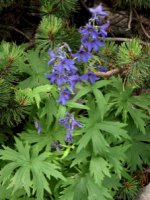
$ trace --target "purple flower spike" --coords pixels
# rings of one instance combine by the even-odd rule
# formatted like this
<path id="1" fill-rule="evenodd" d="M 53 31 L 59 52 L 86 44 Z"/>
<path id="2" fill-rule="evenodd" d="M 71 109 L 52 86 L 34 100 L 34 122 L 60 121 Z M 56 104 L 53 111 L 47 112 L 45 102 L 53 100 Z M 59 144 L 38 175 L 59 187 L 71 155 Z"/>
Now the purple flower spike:
<path id="1" fill-rule="evenodd" d="M 72 131 L 70 130 L 69 129 L 66 135 L 65 142 L 70 143 L 68 142 L 72 143 L 73 139 L 72 135 Z"/>
<path id="2" fill-rule="evenodd" d="M 61 105 L 65 105 L 68 99 L 69 101 L 71 94 L 71 93 L 66 87 L 65 89 L 60 91 L 60 95 L 58 100 L 56 101 L 63 104 Z"/>
<path id="3" fill-rule="evenodd" d="M 88 52 L 86 51 L 82 48 L 80 48 L 79 52 L 78 52 L 74 54 L 72 54 L 73 57 L 77 57 L 77 61 L 80 62 L 80 61 L 84 61 L 84 63 L 87 63 L 88 61 L 88 59 L 92 58 L 92 55 Z"/>
<path id="4" fill-rule="evenodd" d="M 91 84 L 94 84 L 96 80 L 99 80 L 99 77 L 98 77 L 90 71 L 89 72 L 81 76 L 80 79 L 83 80 L 89 81 Z"/>
<path id="5" fill-rule="evenodd" d="M 72 134 L 75 128 L 78 127 L 82 128 L 83 127 L 80 122 L 75 120 L 73 115 L 69 114 L 71 113 L 66 113 L 65 117 L 59 120 L 60 125 L 61 124 L 64 124 L 64 128 L 67 129 L 67 132 L 65 141 L 68 143 L 68 142 L 72 143 L 73 139 Z"/>
<path id="6" fill-rule="evenodd" d="M 102 4 L 100 4 L 95 8 L 89 8 L 89 11 L 94 15 L 107 16 L 108 14 L 107 13 L 103 11 L 102 6 Z"/>

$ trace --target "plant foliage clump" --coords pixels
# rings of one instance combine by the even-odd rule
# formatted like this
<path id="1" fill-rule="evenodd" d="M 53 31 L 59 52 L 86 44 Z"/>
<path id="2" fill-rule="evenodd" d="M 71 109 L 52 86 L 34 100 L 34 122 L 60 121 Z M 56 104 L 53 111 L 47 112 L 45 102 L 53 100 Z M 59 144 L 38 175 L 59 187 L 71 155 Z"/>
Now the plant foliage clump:
<path id="1" fill-rule="evenodd" d="M 150 165 L 150 139 L 149 132 L 150 98 L 147 81 L 149 76 L 149 49 L 141 45 L 139 39 L 134 38 L 130 41 L 119 44 L 106 41 L 109 22 L 103 23 L 103 19 L 107 14 L 100 3 L 96 8 L 90 8 L 91 17 L 85 26 L 79 28 L 71 27 L 69 22 L 71 13 L 77 9 L 77 1 L 62 0 L 52 1 L 41 0 L 41 20 L 35 35 L 35 45 L 33 49 L 26 49 L 26 44 L 18 46 L 13 43 L 2 41 L 0 45 L 0 149 L 0 200 L 10 199 L 15 200 L 86 200 L 133 199 L 141 186 L 141 177 L 138 173 Z"/>

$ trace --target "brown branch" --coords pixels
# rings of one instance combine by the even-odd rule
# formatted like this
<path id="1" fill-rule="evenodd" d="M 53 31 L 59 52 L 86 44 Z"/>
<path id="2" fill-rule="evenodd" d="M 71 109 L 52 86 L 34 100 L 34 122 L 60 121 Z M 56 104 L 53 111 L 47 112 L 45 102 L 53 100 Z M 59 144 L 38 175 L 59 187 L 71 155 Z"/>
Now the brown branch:
<path id="1" fill-rule="evenodd" d="M 128 24 L 128 30 L 132 29 L 131 28 L 131 25 L 133 13 L 131 3 L 130 1 L 130 12 Z"/>
<path id="2" fill-rule="evenodd" d="M 150 36 L 147 32 L 144 26 L 143 25 L 143 24 L 139 15 L 135 9 L 134 10 L 134 11 L 137 17 L 140 24 L 141 28 L 143 31 L 145 35 L 149 40 L 150 38 Z"/>
<path id="3" fill-rule="evenodd" d="M 28 37 L 28 36 L 18 29 L 14 27 L 11 26 L 7 27 L 13 30 L 14 30 L 22 35 L 28 40 L 30 41 L 32 39 Z"/>
<path id="4" fill-rule="evenodd" d="M 115 69 L 105 72 L 95 72 L 95 74 L 96 76 L 105 78 L 109 78 L 114 75 L 118 74 L 123 70 L 119 68 L 115 68 Z"/>
<path id="5" fill-rule="evenodd" d="M 25 34 L 25 33 L 18 29 L 12 26 L 10 26 L 0 25 L 0 28 L 5 29 L 11 29 L 19 33 L 25 37 L 26 39 L 30 41 L 32 39 Z"/>
<path id="6" fill-rule="evenodd" d="M 109 41 L 116 41 L 125 42 L 132 41 L 132 39 L 131 38 L 127 38 L 115 37 L 107 37 L 106 40 Z M 139 40 L 140 44 L 147 46 L 150 46 L 150 43 L 149 42 L 145 42 L 141 40 L 140 41 Z"/>
<path id="7" fill-rule="evenodd" d="M 149 35 L 141 22 L 140 21 L 140 25 L 144 33 L 147 37 L 148 38 L 150 39 L 150 35 Z"/>

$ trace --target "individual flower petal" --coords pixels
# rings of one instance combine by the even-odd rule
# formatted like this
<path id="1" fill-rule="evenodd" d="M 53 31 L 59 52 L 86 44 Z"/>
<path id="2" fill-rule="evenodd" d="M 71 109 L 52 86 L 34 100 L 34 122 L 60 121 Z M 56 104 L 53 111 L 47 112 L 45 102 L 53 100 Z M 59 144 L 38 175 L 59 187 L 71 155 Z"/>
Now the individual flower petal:
<path id="1" fill-rule="evenodd" d="M 66 135 L 65 142 L 70 143 L 74 142 L 73 141 L 72 131 L 70 130 L 69 129 Z"/>
<path id="2" fill-rule="evenodd" d="M 106 30 L 109 26 L 111 24 L 108 23 L 106 23 L 100 26 L 100 34 L 102 35 L 103 39 L 107 36 L 107 31 Z"/>
<path id="3" fill-rule="evenodd" d="M 51 52 L 49 49 L 48 53 L 51 58 L 48 62 L 48 66 L 49 65 L 57 59 L 57 56 L 52 49 Z"/>
<path id="4" fill-rule="evenodd" d="M 73 76 L 69 76 L 68 81 L 71 89 L 74 90 L 74 87 L 79 80 L 79 76 L 77 75 L 71 75 Z"/>
<path id="5" fill-rule="evenodd" d="M 98 39 L 92 39 L 92 40 L 85 43 L 81 43 L 85 46 L 84 47 L 88 49 L 88 52 L 91 52 L 93 49 L 96 53 L 99 49 L 99 47 L 105 46 L 103 45 L 105 44 Z"/>
<path id="6" fill-rule="evenodd" d="M 73 57 L 77 57 L 77 61 L 80 62 L 80 61 L 84 61 L 84 63 L 87 63 L 88 61 L 88 59 L 92 58 L 92 55 L 88 52 L 86 51 L 82 48 L 80 48 L 79 52 L 72 54 Z"/>
<path id="7" fill-rule="evenodd" d="M 102 4 L 100 4 L 95 8 L 89 8 L 89 11 L 94 15 L 107 16 L 108 14 L 107 13 L 103 11 Z"/>
<path id="8" fill-rule="evenodd" d="M 74 130 L 76 126 L 77 127 L 83 128 L 83 126 L 79 121 L 73 120 L 72 119 L 71 128 L 70 126 L 71 130 Z"/>

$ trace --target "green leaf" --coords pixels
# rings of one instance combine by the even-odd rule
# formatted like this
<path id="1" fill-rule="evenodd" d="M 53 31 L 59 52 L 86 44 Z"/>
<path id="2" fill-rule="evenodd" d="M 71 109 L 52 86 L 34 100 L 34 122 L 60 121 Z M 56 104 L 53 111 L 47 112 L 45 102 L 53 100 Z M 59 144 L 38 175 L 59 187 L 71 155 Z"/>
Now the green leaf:
<path id="1" fill-rule="evenodd" d="M 82 109 L 89 110 L 89 107 L 85 105 L 78 103 L 70 101 L 68 101 L 67 104 L 67 106 L 71 108 Z"/>
<path id="2" fill-rule="evenodd" d="M 137 128 L 139 128 L 140 131 L 144 134 L 145 134 L 146 122 L 149 118 L 146 114 L 141 111 L 143 110 L 131 108 L 130 107 L 129 112 Z"/>
<path id="3" fill-rule="evenodd" d="M 82 150 L 78 153 L 75 154 L 74 159 L 70 167 L 72 167 L 76 165 L 80 165 L 78 164 L 82 163 L 86 162 L 87 158 L 88 157 L 89 157 L 92 152 L 89 150 L 85 149 L 83 150 Z"/>
<path id="4" fill-rule="evenodd" d="M 44 75 L 44 74 L 48 73 L 47 60 L 46 61 L 45 57 L 39 56 L 39 52 L 38 51 L 30 50 L 27 54 L 27 58 L 29 63 L 23 65 L 19 67 L 20 72 L 23 72 L 29 75 L 29 77 L 28 78 L 24 80 L 19 83 L 18 87 L 23 89 L 31 87 L 30 88 L 36 87 L 42 85 L 49 84 L 48 78 L 47 80 Z"/>
<path id="5" fill-rule="evenodd" d="M 107 155 L 107 159 L 109 162 L 112 168 L 118 176 L 120 178 L 121 178 L 121 174 L 123 169 L 123 166 L 126 160 L 127 160 L 126 153 L 127 149 L 131 148 L 130 147 L 130 145 L 120 145 L 118 146 L 110 147 L 109 153 L 105 154 Z"/>
<path id="6" fill-rule="evenodd" d="M 83 200 L 87 199 L 87 194 L 88 196 L 86 185 L 86 181 L 85 177 L 81 177 L 76 185 L 74 189 L 74 196 L 73 200 Z"/>
<path id="7" fill-rule="evenodd" d="M 112 83 L 112 81 L 110 80 L 99 80 L 101 81 L 97 81 L 92 87 L 93 91 L 95 89 L 98 89 L 108 85 Z"/>
<path id="8" fill-rule="evenodd" d="M 122 129 L 127 125 L 119 122 L 105 121 L 101 122 L 103 123 L 97 123 L 97 125 L 96 125 L 100 130 L 105 131 L 108 133 L 109 133 L 114 137 L 119 139 L 123 138 L 128 139 L 130 139 L 129 135 L 128 135 L 126 130 Z"/>
<path id="9" fill-rule="evenodd" d="M 18 93 L 22 93 L 20 94 L 24 95 L 24 98 L 27 99 L 28 102 L 33 103 L 35 102 L 38 108 L 40 107 L 40 103 L 44 97 L 45 98 L 48 97 L 48 93 L 52 91 L 52 89 L 53 89 L 55 88 L 51 85 L 47 84 L 45 85 L 39 86 L 35 88 L 31 89 L 32 88 L 28 88 L 23 90 L 19 90 Z"/>
<path id="10" fill-rule="evenodd" d="M 75 101 L 76 101 L 82 97 L 90 92 L 92 88 L 91 89 L 91 85 L 87 85 L 89 86 L 81 87 L 80 88 L 80 89 L 72 100 Z"/>
<path id="11" fill-rule="evenodd" d="M 101 91 L 97 89 L 94 89 L 93 92 L 96 99 L 96 102 L 98 106 L 101 116 L 101 120 L 103 120 L 105 112 L 106 112 L 107 104 L 106 100 Z"/>
<path id="12" fill-rule="evenodd" d="M 49 193 L 51 193 L 51 188 L 48 181 L 50 181 L 51 177 L 65 181 L 65 179 L 62 174 L 57 170 L 59 169 L 58 165 L 52 163 L 50 159 L 51 153 L 49 152 L 40 153 L 41 149 L 38 149 L 38 145 L 34 145 L 33 147 L 26 143 L 24 146 L 23 142 L 16 138 L 16 150 L 12 150 L 11 148 L 5 147 L 3 148 L 5 149 L 0 151 L 0 159 L 3 160 L 9 160 L 9 163 L 7 164 L 1 169 L 0 174 L 0 182 L 5 183 L 8 178 L 10 178 L 12 174 L 13 175 L 10 181 L 8 188 L 13 188 L 13 192 L 17 191 L 19 189 L 24 189 L 28 195 L 29 197 L 32 189 L 32 193 L 36 193 L 36 195 L 37 199 L 42 200 L 44 195 L 44 190 L 45 190 Z"/>
<path id="13" fill-rule="evenodd" d="M 112 196 L 111 196 L 109 191 L 106 187 L 102 186 L 104 185 L 98 186 L 89 175 L 87 175 L 87 180 L 86 184 L 88 192 L 88 200 L 107 200 L 105 199 L 110 200 L 108 199 L 113 200 Z"/>
<path id="14" fill-rule="evenodd" d="M 109 145 L 107 141 L 106 141 L 103 135 L 100 130 L 99 130 L 95 128 L 93 132 L 92 139 L 91 137 L 93 146 L 93 152 L 96 154 L 94 155 L 101 154 L 108 152 L 110 150 L 108 149 Z"/>
<path id="15" fill-rule="evenodd" d="M 107 176 L 109 177 L 111 176 L 110 173 L 110 166 L 108 162 L 101 157 L 92 157 L 90 163 L 90 173 L 91 175 L 94 179 L 96 184 L 101 185 L 102 181 L 106 175 Z"/>
<path id="16" fill-rule="evenodd" d="M 63 194 L 58 198 L 61 200 L 65 200 L 63 199 L 68 200 L 74 200 L 74 185 L 72 185 L 68 187 L 63 189 L 64 190 L 60 193 Z"/>
<path id="17" fill-rule="evenodd" d="M 93 129 L 91 128 L 90 130 L 89 128 L 79 141 L 78 143 L 79 145 L 77 149 L 77 154 L 79 152 L 86 147 L 90 140 L 91 140 L 92 136 Z"/>

